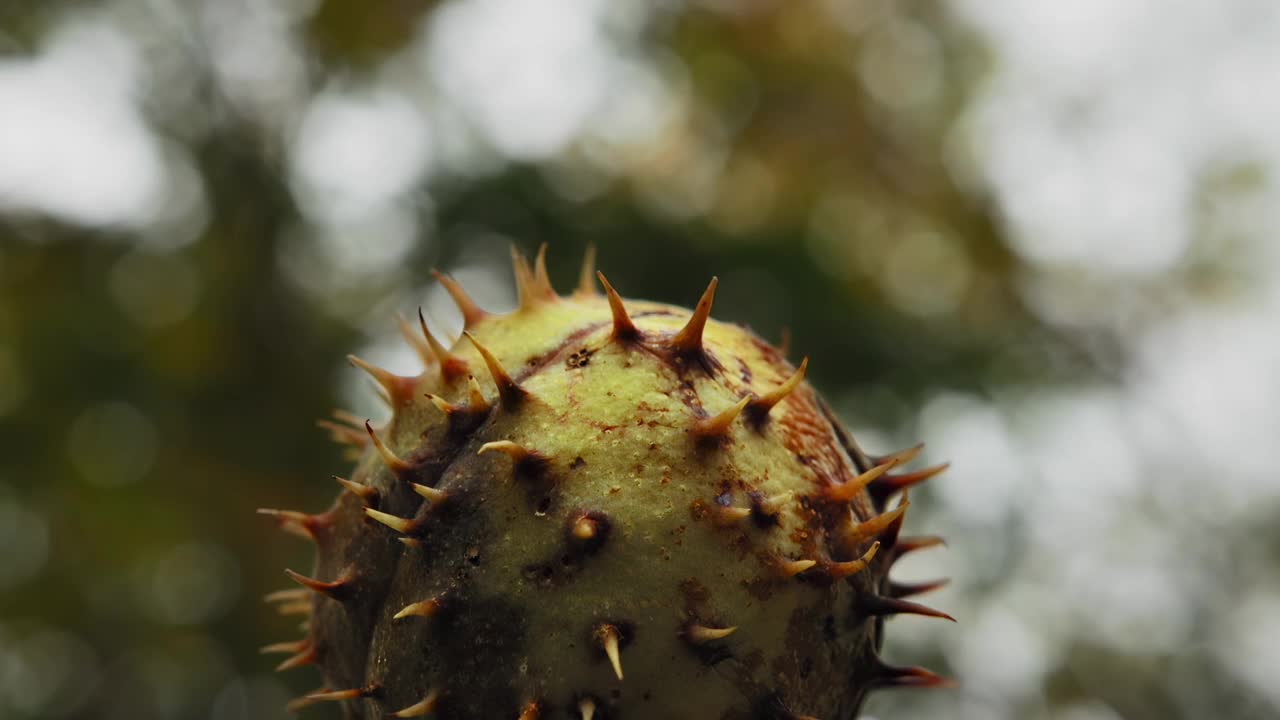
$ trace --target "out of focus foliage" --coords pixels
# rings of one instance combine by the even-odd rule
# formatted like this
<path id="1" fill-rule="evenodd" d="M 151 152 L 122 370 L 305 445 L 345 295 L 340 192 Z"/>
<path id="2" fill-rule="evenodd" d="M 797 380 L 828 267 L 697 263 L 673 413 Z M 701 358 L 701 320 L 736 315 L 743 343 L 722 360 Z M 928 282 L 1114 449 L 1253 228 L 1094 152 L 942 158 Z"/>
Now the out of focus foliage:
<path id="1" fill-rule="evenodd" d="M 955 578 L 932 602 L 961 618 L 958 627 L 898 619 L 889 632 L 889 659 L 926 664 L 960 679 L 960 691 L 876 696 L 867 711 L 881 717 L 1080 720 L 1275 717 L 1280 710 L 1280 542 L 1274 526 L 1280 491 L 1267 451 L 1280 431 L 1280 347 L 1273 320 L 1280 303 L 1279 137 L 1280 8 L 1267 0 L 1210 3 L 891 0 L 653 2 L 474 0 L 227 0 L 177 3 L 48 1 L 0 3 L 0 718 L 280 718 L 285 700 L 318 684 L 305 670 L 277 677 L 255 648 L 295 632 L 257 600 L 285 583 L 282 567 L 307 567 L 310 551 L 252 513 L 258 505 L 322 509 L 347 461 L 313 424 L 335 407 L 382 412 L 343 357 L 351 351 L 405 372 L 415 360 L 396 334 L 395 315 L 423 307 L 442 328 L 459 322 L 428 270 L 449 269 L 490 309 L 512 307 L 506 248 L 551 243 L 552 276 L 567 288 L 588 242 L 623 294 L 690 304 L 713 273 L 722 279 L 716 315 L 743 323 L 811 358 L 811 376 L 873 452 L 928 440 L 930 460 L 954 460 L 953 472 L 913 497 L 912 531 L 946 533 L 951 545 L 904 567 L 904 579 Z"/>

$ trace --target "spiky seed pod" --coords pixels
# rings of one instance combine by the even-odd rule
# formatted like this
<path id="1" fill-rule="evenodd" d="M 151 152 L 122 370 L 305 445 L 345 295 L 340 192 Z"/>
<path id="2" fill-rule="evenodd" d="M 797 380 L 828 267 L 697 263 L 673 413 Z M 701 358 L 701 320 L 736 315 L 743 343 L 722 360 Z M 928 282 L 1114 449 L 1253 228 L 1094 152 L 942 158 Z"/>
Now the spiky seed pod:
<path id="1" fill-rule="evenodd" d="M 268 595 L 280 612 L 307 614 L 305 638 L 263 648 L 289 656 L 279 667 L 319 666 L 325 687 L 290 704 L 295 711 L 319 703 L 340 703 L 350 718 L 437 716 L 457 720 L 516 718 L 850 719 L 874 688 L 940 686 L 947 681 L 921 668 L 889 666 L 878 657 L 886 615 L 950 616 L 905 599 L 935 589 L 940 583 L 903 584 L 889 580 L 889 567 L 904 554 L 942 542 L 934 537 L 901 538 L 907 489 L 939 473 L 945 466 L 900 473 L 920 447 L 881 457 L 866 456 L 804 379 L 807 361 L 794 368 L 780 351 L 740 327 L 710 319 L 717 281 L 712 280 L 694 310 L 623 298 L 587 260 L 576 292 L 563 298 L 550 287 L 543 249 L 533 265 L 514 254 L 519 308 L 508 316 L 485 312 L 452 278 L 436 273 L 463 313 L 466 338 L 445 348 L 419 314 L 420 334 L 401 320 L 402 329 L 426 367 L 417 377 L 400 377 L 353 358 L 390 402 L 394 417 L 382 428 L 341 413 L 322 424 L 336 439 L 364 452 L 331 509 L 320 515 L 264 509 L 284 530 L 317 543 L 317 564 L 309 577 L 289 571 L 300 587 Z"/>

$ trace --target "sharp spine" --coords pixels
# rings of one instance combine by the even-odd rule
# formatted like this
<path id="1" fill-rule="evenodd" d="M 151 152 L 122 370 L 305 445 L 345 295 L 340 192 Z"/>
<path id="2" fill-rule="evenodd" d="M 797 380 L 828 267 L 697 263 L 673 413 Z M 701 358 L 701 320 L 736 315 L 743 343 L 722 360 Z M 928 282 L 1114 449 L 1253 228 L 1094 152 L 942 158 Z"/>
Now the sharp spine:
<path id="1" fill-rule="evenodd" d="M 454 355 L 441 343 L 435 337 L 430 331 L 421 308 L 418 308 L 418 315 L 420 330 L 431 352 L 440 368 L 442 380 L 446 383 L 450 383 L 456 378 L 470 371 L 466 361 Z"/>
<path id="2" fill-rule="evenodd" d="M 409 718 L 425 716 L 434 712 L 439 702 L 441 692 L 436 689 L 432 689 L 422 700 L 412 705 L 390 714 L 391 717 L 402 718 Z"/>
<path id="3" fill-rule="evenodd" d="M 951 582 L 948 578 L 915 583 L 902 583 L 890 580 L 888 587 L 888 595 L 893 598 L 898 599 L 930 593 L 945 587 Z"/>
<path id="4" fill-rule="evenodd" d="M 805 357 L 795 372 L 777 388 L 763 396 L 753 399 L 748 408 L 749 415 L 755 424 L 762 425 L 773 408 L 798 388 L 805 378 L 809 359 Z"/>
<path id="5" fill-rule="evenodd" d="M 909 490 L 904 490 L 901 495 L 896 507 L 894 511 L 900 511 L 898 515 L 890 520 L 885 528 L 878 536 L 879 541 L 883 543 L 886 547 L 892 547 L 896 545 L 905 521 L 905 511 L 909 504 Z"/>
<path id="6" fill-rule="evenodd" d="M 488 452 L 497 452 L 507 455 L 517 467 L 526 468 L 531 468 L 545 465 L 548 461 L 547 457 L 536 451 L 528 449 L 510 440 L 502 440 L 485 443 L 478 449 L 477 454 L 482 455 Z"/>
<path id="7" fill-rule="evenodd" d="M 882 505 L 896 492 L 905 490 L 939 475 L 950 467 L 951 463 L 947 462 L 912 472 L 899 474 L 885 474 L 869 486 L 868 490 L 878 505 Z"/>
<path id="8" fill-rule="evenodd" d="M 694 426 L 694 434 L 700 438 L 712 439 L 726 436 L 733 423 L 752 400 L 749 396 L 740 399 L 737 403 L 712 417 L 698 420 Z"/>
<path id="9" fill-rule="evenodd" d="M 430 501 L 432 509 L 433 508 L 445 502 L 449 495 L 446 491 L 424 485 L 417 483 L 413 483 L 412 488 L 417 494 Z"/>
<path id="10" fill-rule="evenodd" d="M 369 441 L 366 435 L 358 430 L 327 419 L 320 419 L 315 422 L 317 426 L 329 432 L 330 437 L 334 442 L 362 449 L 368 445 Z"/>
<path id="11" fill-rule="evenodd" d="M 408 473 L 414 469 L 414 466 L 400 458 L 386 446 L 374 431 L 370 422 L 366 420 L 365 427 L 367 433 L 384 463 L 396 476 L 401 476 Z"/>
<path id="12" fill-rule="evenodd" d="M 302 538 L 315 542 L 319 541 L 319 533 L 328 528 L 331 522 L 331 518 L 329 514 L 312 515 L 298 511 L 283 510 L 268 508 L 258 508 L 256 513 L 274 518 L 283 530 Z"/>
<path id="13" fill-rule="evenodd" d="M 782 560 L 778 562 L 778 568 L 780 573 L 785 577 L 792 577 L 804 572 L 814 567 L 818 563 L 814 560 L 806 559 L 804 560 Z"/>
<path id="14" fill-rule="evenodd" d="M 438 362 L 437 357 L 430 346 L 412 327 L 408 320 L 401 313 L 396 314 L 398 328 L 402 336 L 418 356 L 425 370 L 431 368 Z M 421 318 L 421 307 L 418 312 Z"/>
<path id="15" fill-rule="evenodd" d="M 417 527 L 417 522 L 414 520 L 393 515 L 370 508 L 366 507 L 364 510 L 366 516 L 402 534 L 413 534 Z"/>
<path id="16" fill-rule="evenodd" d="M 310 640 L 306 638 L 300 640 L 275 643 L 264 646 L 259 649 L 259 654 L 283 654 L 294 655 L 306 649 L 310 644 Z"/>
<path id="17" fill-rule="evenodd" d="M 789 356 L 792 344 L 792 330 L 788 327 L 783 327 L 780 335 L 780 339 L 777 347 L 778 353 L 784 360 Z"/>
<path id="18" fill-rule="evenodd" d="M 392 618 L 397 620 L 413 616 L 422 617 L 431 617 L 437 614 L 440 610 L 442 606 L 442 601 L 438 598 L 431 598 L 429 599 L 409 604 L 396 613 Z"/>
<path id="19" fill-rule="evenodd" d="M 481 388 L 478 382 L 474 376 L 469 376 L 468 380 L 469 396 L 468 402 L 471 411 L 480 414 L 487 412 L 491 406 L 484 396 Z"/>
<path id="20" fill-rule="evenodd" d="M 545 298 L 549 300 L 557 299 L 558 297 L 550 280 L 547 268 L 546 256 L 548 247 L 547 243 L 542 243 L 535 257 L 534 268 L 534 272 L 535 290 Z"/>
<path id="21" fill-rule="evenodd" d="M 772 517 L 779 514 L 784 506 L 792 501 L 795 495 L 794 491 L 787 491 L 759 500 L 756 506 L 763 515 Z"/>
<path id="22" fill-rule="evenodd" d="M 363 688 L 354 688 L 343 690 L 330 691 L 328 690 L 308 695 L 311 700 L 320 702 L 329 701 L 337 702 L 362 698 L 374 694 L 374 687 L 365 687 Z"/>
<path id="23" fill-rule="evenodd" d="M 872 682 L 877 687 L 952 688 L 956 686 L 953 681 L 920 667 L 903 667 L 891 666 L 881 663 Z"/>
<path id="24" fill-rule="evenodd" d="M 269 603 L 276 603 L 293 602 L 309 598 L 307 591 L 303 588 L 289 588 L 271 592 L 264 596 L 264 602 Z"/>
<path id="25" fill-rule="evenodd" d="M 438 395 L 428 393 L 424 396 L 445 415 L 451 418 L 456 414 L 466 410 L 465 406 L 453 404 Z"/>
<path id="26" fill-rule="evenodd" d="M 469 395 L 467 404 L 451 403 L 437 395 L 428 393 L 424 396 L 445 415 L 449 422 L 451 432 L 465 432 L 471 430 L 480 422 L 490 409 L 490 405 L 485 399 L 477 381 L 472 375 L 468 381 Z"/>
<path id="27" fill-rule="evenodd" d="M 909 553 L 928 548 L 947 545 L 943 537 L 930 535 L 928 536 L 914 536 L 901 538 L 893 545 L 893 555 L 895 560 Z"/>
<path id="28" fill-rule="evenodd" d="M 752 516 L 752 509 L 743 507 L 727 506 L 721 505 L 713 502 L 711 511 L 715 524 L 726 527 L 736 525 Z"/>
<path id="29" fill-rule="evenodd" d="M 703 349 L 703 335 L 707 321 L 710 315 L 719 278 L 713 277 L 694 310 L 687 324 L 672 338 L 670 346 L 673 351 L 680 354 L 700 354 Z"/>
<path id="30" fill-rule="evenodd" d="M 881 546 L 880 542 L 875 542 L 867 552 L 862 555 L 859 559 L 845 562 L 832 562 L 827 564 L 823 567 L 831 577 L 839 579 L 851 576 L 865 570 L 877 554 Z"/>
<path id="31" fill-rule="evenodd" d="M 600 271 L 596 275 L 605 289 L 612 316 L 613 326 L 612 337 L 616 340 L 626 342 L 632 341 L 639 338 L 640 334 L 638 329 L 630 318 L 621 297 Z"/>
<path id="32" fill-rule="evenodd" d="M 447 291 L 462 314 L 465 328 L 471 328 L 489 316 L 488 312 L 480 308 L 471 298 L 462 286 L 453 278 L 433 268 L 432 273 L 435 278 Z"/>
<path id="33" fill-rule="evenodd" d="M 578 703 L 578 708 L 580 716 L 580 720 L 593 720 L 597 707 L 595 700 L 589 697 L 582 697 Z"/>
<path id="34" fill-rule="evenodd" d="M 285 570 L 286 574 L 292 579 L 299 584 L 315 593 L 340 601 L 346 599 L 352 591 L 354 572 L 349 568 L 337 579 L 332 581 L 321 581 L 301 574 L 289 569 Z"/>
<path id="35" fill-rule="evenodd" d="M 623 673 L 620 656 L 620 634 L 617 627 L 608 623 L 604 623 L 597 628 L 595 634 L 597 640 L 611 664 L 614 671 L 619 681 L 623 680 Z"/>
<path id="36" fill-rule="evenodd" d="M 495 356 L 472 335 L 464 330 L 464 334 L 470 341 L 482 357 L 488 368 L 497 388 L 501 404 L 504 409 L 511 410 L 519 406 L 527 397 L 528 393 L 513 380 Z"/>
<path id="37" fill-rule="evenodd" d="M 879 537 L 897 521 L 904 516 L 908 505 L 903 504 L 893 510 L 887 511 L 858 524 L 852 524 L 844 530 L 844 542 L 849 545 L 857 545 L 873 538 Z M 885 542 L 889 546 L 893 546 L 893 542 Z"/>
<path id="38" fill-rule="evenodd" d="M 286 659 L 275 667 L 275 672 L 282 672 L 309 665 L 316 664 L 319 658 L 317 650 L 313 644 L 309 643 L 295 654 Z"/>
<path id="39" fill-rule="evenodd" d="M 857 600 L 857 608 L 862 614 L 870 616 L 879 616 L 909 614 L 945 619 L 955 623 L 955 618 L 946 613 L 924 605 L 905 600 L 868 593 L 860 593 Z"/>
<path id="40" fill-rule="evenodd" d="M 378 495 L 378 491 L 374 488 L 357 482 L 334 475 L 333 479 L 341 485 L 345 489 L 362 500 L 366 504 L 376 499 Z"/>
<path id="41" fill-rule="evenodd" d="M 697 624 L 690 624 L 685 628 L 684 637 L 690 642 L 696 645 L 704 644 L 708 642 L 721 640 L 727 637 L 736 631 L 737 627 L 733 626 L 724 628 L 717 628 L 709 627 Z"/>
<path id="42" fill-rule="evenodd" d="M 527 260 L 517 247 L 513 245 L 511 249 L 512 260 L 520 311 L 528 310 L 546 303 L 556 297 L 547 276 L 545 262 L 546 244 L 540 247 L 535 264 L 537 269 L 531 268 Z"/>
<path id="43" fill-rule="evenodd" d="M 582 266 L 579 275 L 579 282 L 574 295 L 580 297 L 595 297 L 598 293 L 594 283 L 595 275 L 596 248 L 593 243 L 589 243 L 584 252 Z"/>
<path id="44" fill-rule="evenodd" d="M 874 456 L 869 458 L 874 464 L 879 465 L 890 463 L 897 465 L 904 465 L 908 464 L 918 456 L 924 450 L 924 443 L 918 443 L 918 444 L 900 451 L 883 456 Z"/>
<path id="45" fill-rule="evenodd" d="M 897 464 L 893 460 L 875 466 L 852 479 L 838 485 L 830 485 L 826 487 L 824 492 L 827 499 L 832 502 L 841 503 L 846 503 L 851 501 L 873 482 L 882 476 Z"/>
<path id="46" fill-rule="evenodd" d="M 391 400 L 393 407 L 400 407 L 412 401 L 415 382 L 414 378 L 404 377 L 395 374 L 385 369 L 373 365 L 350 353 L 347 358 L 351 365 L 362 370 L 372 378 Z"/>
<path id="47" fill-rule="evenodd" d="M 308 707 L 318 702 L 311 699 L 311 695 L 326 691 L 326 688 L 321 688 L 305 695 L 294 699 L 287 703 L 285 707 L 287 713 L 295 714 Z"/>

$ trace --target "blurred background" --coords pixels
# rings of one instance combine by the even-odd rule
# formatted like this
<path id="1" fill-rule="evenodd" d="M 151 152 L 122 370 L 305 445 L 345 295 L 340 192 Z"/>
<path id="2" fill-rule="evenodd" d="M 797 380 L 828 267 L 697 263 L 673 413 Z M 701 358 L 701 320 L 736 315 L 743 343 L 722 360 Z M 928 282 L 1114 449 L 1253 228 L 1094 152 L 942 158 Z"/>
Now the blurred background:
<path id="1" fill-rule="evenodd" d="M 1269 454 L 1280 430 L 1280 132 L 1280 5 L 1271 0 L 703 0 L 626 3 L 603 0 L 218 0 L 214 2 L 0 0 L 0 718 L 283 718 L 286 700 L 319 684 L 310 669 L 277 676 L 256 647 L 297 634 L 259 598 L 287 584 L 282 567 L 310 567 L 310 549 L 252 513 L 259 506 L 323 509 L 348 461 L 314 424 L 336 406 L 379 417 L 369 386 L 343 359 L 350 350 L 404 373 L 417 369 L 393 319 L 422 305 L 436 326 L 456 331 L 460 320 L 428 269 L 450 270 L 491 310 L 514 306 L 506 251 L 549 241 L 553 278 L 569 289 L 587 242 L 623 294 L 691 305 L 713 273 L 723 280 L 715 312 L 812 357 L 812 377 L 871 452 L 927 441 L 926 461 L 952 460 L 954 469 L 914 496 L 908 532 L 946 534 L 950 547 L 913 556 L 897 569 L 902 580 L 955 579 L 928 602 L 958 616 L 958 626 L 911 617 L 892 622 L 886 653 L 892 662 L 925 664 L 960 680 L 959 691 L 880 693 L 866 707 L 867 717 L 1081 720 L 1278 717 L 1280 706 L 1280 486 Z"/>

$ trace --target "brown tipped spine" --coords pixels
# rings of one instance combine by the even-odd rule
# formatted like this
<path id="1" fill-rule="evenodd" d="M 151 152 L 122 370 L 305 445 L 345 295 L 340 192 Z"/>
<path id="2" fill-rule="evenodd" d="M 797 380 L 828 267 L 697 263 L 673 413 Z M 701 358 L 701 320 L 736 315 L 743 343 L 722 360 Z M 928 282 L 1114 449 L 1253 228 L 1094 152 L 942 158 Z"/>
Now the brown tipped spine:
<path id="1" fill-rule="evenodd" d="M 301 538 L 315 542 L 319 540 L 319 535 L 331 525 L 333 519 L 329 513 L 317 515 L 312 515 L 298 511 L 284 510 L 269 508 L 257 508 L 256 513 L 274 518 L 282 530 Z"/>
<path id="2" fill-rule="evenodd" d="M 414 704 L 397 711 L 390 713 L 390 717 L 399 718 L 410 718 L 421 717 L 433 713 L 436 709 L 439 703 L 441 693 L 438 689 L 433 689 L 418 702 Z"/>
<path id="3" fill-rule="evenodd" d="M 833 578 L 844 578 L 861 572 L 868 567 L 877 554 L 881 546 L 880 542 L 875 542 L 867 552 L 862 555 L 859 559 L 845 562 L 832 562 L 825 565 L 824 569 Z"/>
<path id="4" fill-rule="evenodd" d="M 573 294 L 578 297 L 593 297 L 599 294 L 595 285 L 596 248 L 593 243 L 589 243 L 586 247 L 580 272 L 578 285 Z"/>
<path id="5" fill-rule="evenodd" d="M 306 649 L 311 644 L 309 639 L 304 638 L 300 640 L 275 643 L 264 646 L 259 649 L 259 654 L 281 654 L 294 655 Z"/>
<path id="6" fill-rule="evenodd" d="M 410 323 L 403 314 L 397 313 L 396 317 L 398 328 L 402 336 L 418 356 L 424 368 L 429 368 L 436 364 L 437 360 L 430 347 L 419 334 L 415 331 Z M 418 313 L 421 314 L 421 308 Z"/>
<path id="7" fill-rule="evenodd" d="M 446 416 L 449 422 L 450 432 L 457 434 L 467 433 L 480 424 L 491 408 L 490 404 L 486 401 L 478 384 L 474 377 L 468 379 L 469 396 L 467 404 L 457 404 L 449 402 L 440 396 L 428 393 L 424 396 Z"/>
<path id="8" fill-rule="evenodd" d="M 608 659 L 619 681 L 623 680 L 623 672 L 620 655 L 620 650 L 622 638 L 619 629 L 614 624 L 604 623 L 596 628 L 594 635 L 597 642 Z"/>
<path id="9" fill-rule="evenodd" d="M 613 326 L 612 338 L 621 342 L 631 342 L 641 337 L 638 329 L 630 318 L 622 298 L 601 271 L 596 274 L 605 289 L 612 316 Z"/>
<path id="10" fill-rule="evenodd" d="M 546 244 L 540 247 L 535 263 L 537 269 L 531 268 L 525 257 L 514 244 L 511 249 L 512 260 L 520 311 L 533 309 L 557 297 L 547 275 L 545 262 Z"/>
<path id="11" fill-rule="evenodd" d="M 873 464 L 879 465 L 890 463 L 897 465 L 904 465 L 908 464 L 918 456 L 924 450 L 924 443 L 918 443 L 918 444 L 900 451 L 884 456 L 873 456 L 869 458 Z"/>
<path id="12" fill-rule="evenodd" d="M 909 553 L 929 548 L 943 546 L 947 545 L 945 539 L 939 536 L 931 535 L 926 536 L 911 536 L 898 539 L 892 548 L 892 554 L 895 561 L 905 555 Z"/>
<path id="13" fill-rule="evenodd" d="M 402 534 L 410 535 L 415 533 L 418 528 L 418 523 L 414 520 L 393 515 L 367 507 L 363 510 L 366 516 Z"/>
<path id="14" fill-rule="evenodd" d="M 329 690 L 313 693 L 307 696 L 310 700 L 318 702 L 338 702 L 358 699 L 372 695 L 376 692 L 376 686 L 368 686 L 361 688 L 354 688 L 342 690 Z"/>
<path id="15" fill-rule="evenodd" d="M 283 672 L 300 667 L 316 664 L 319 659 L 318 651 L 312 643 L 307 642 L 305 646 L 299 649 L 297 653 L 291 656 L 279 664 L 275 667 L 275 672 Z"/>
<path id="16" fill-rule="evenodd" d="M 403 476 L 414 470 L 414 466 L 400 458 L 385 445 L 375 432 L 370 421 L 366 420 L 365 427 L 367 433 L 382 460 L 388 469 L 398 476 Z"/>
<path id="17" fill-rule="evenodd" d="M 351 365 L 362 370 L 372 378 L 391 400 L 393 407 L 398 408 L 412 401 L 415 384 L 415 378 L 399 376 L 385 369 L 373 365 L 350 353 L 347 358 Z"/>
<path id="18" fill-rule="evenodd" d="M 343 487 L 347 491 L 354 495 L 367 504 L 376 500 L 378 496 L 378 492 L 375 488 L 334 475 L 333 479 Z"/>
<path id="19" fill-rule="evenodd" d="M 430 351 L 440 369 L 442 379 L 446 384 L 451 382 L 458 377 L 469 372 L 468 364 L 462 359 L 452 354 L 430 331 L 421 308 L 418 308 L 419 325 L 422 336 L 425 340 Z"/>
<path id="20" fill-rule="evenodd" d="M 529 449 L 509 440 L 487 442 L 478 449 L 477 454 L 481 455 L 491 452 L 497 452 L 508 456 L 518 472 L 529 474 L 535 474 L 545 468 L 551 462 L 548 457 L 534 450 Z"/>
<path id="21" fill-rule="evenodd" d="M 737 403 L 714 416 L 696 421 L 693 427 L 693 434 L 700 439 L 714 439 L 726 437 L 733 423 L 748 405 L 751 401 L 751 397 L 743 397 Z"/>
<path id="22" fill-rule="evenodd" d="M 358 427 L 351 427 L 326 419 L 320 419 L 315 422 L 317 426 L 329 432 L 330 438 L 337 443 L 362 449 L 368 445 L 369 441 L 367 437 Z"/>
<path id="23" fill-rule="evenodd" d="M 883 506 L 894 493 L 902 491 L 929 480 L 947 470 L 950 466 L 949 462 L 925 468 L 914 472 L 896 474 L 885 474 L 867 488 L 876 504 Z"/>
<path id="24" fill-rule="evenodd" d="M 938 618 L 956 622 L 954 618 L 946 613 L 924 605 L 906 600 L 882 596 L 870 593 L 860 593 L 857 598 L 856 605 L 859 612 L 867 616 L 885 616 L 907 614 Z"/>
<path id="25" fill-rule="evenodd" d="M 844 542 L 849 545 L 857 545 L 872 539 L 879 539 L 887 545 L 892 546 L 895 542 L 888 542 L 885 536 L 886 531 L 890 531 L 904 516 L 908 505 L 904 504 L 896 508 L 873 517 L 866 521 L 848 527 L 844 532 Z"/>
<path id="26" fill-rule="evenodd" d="M 840 484 L 827 486 L 824 492 L 826 500 L 837 503 L 849 503 L 873 482 L 882 476 L 895 465 L 892 461 L 876 466 L 850 480 Z"/>
<path id="27" fill-rule="evenodd" d="M 805 377 L 809 360 L 805 357 L 795 372 L 777 388 L 763 396 L 753 399 L 747 408 L 748 416 L 754 426 L 760 427 L 766 422 L 772 409 L 795 391 L 803 381 Z"/>
<path id="28" fill-rule="evenodd" d="M 444 503 L 450 495 L 446 491 L 424 485 L 417 483 L 413 483 L 412 488 L 416 493 L 430 502 L 432 508 L 436 507 Z"/>
<path id="29" fill-rule="evenodd" d="M 521 405 L 528 397 L 528 393 L 513 380 L 495 356 L 472 335 L 468 332 L 463 332 L 483 359 L 497 388 L 501 405 L 506 410 L 513 410 Z"/>
<path id="30" fill-rule="evenodd" d="M 710 315 L 719 278 L 713 277 L 694 310 L 688 322 L 672 339 L 670 345 L 671 350 L 680 355 L 701 355 L 703 350 L 703 334 Z"/>
<path id="31" fill-rule="evenodd" d="M 432 273 L 435 278 L 447 291 L 462 314 L 465 328 L 471 328 L 491 315 L 477 305 L 461 285 L 453 278 L 433 268 Z"/>
<path id="32" fill-rule="evenodd" d="M 341 601 L 348 599 L 354 590 L 354 572 L 349 568 L 338 579 L 331 581 L 321 581 L 298 573 L 290 569 L 286 569 L 285 573 L 293 580 L 314 593 L 336 600 Z"/>
<path id="33" fill-rule="evenodd" d="M 917 667 L 900 667 L 881 664 L 872 680 L 872 684 L 878 688 L 904 687 L 909 688 L 953 688 L 957 685 L 953 680 L 943 677 L 923 668 Z"/>
<path id="34" fill-rule="evenodd" d="M 950 583 L 950 579 L 938 579 L 936 580 L 912 583 L 903 583 L 890 580 L 888 586 L 888 596 L 893 598 L 898 599 L 931 593 L 944 587 Z"/>
<path id="35" fill-rule="evenodd" d="M 549 276 L 546 259 L 548 244 L 542 242 L 535 257 L 534 268 L 534 288 L 544 299 L 553 300 L 558 298 Z"/>

